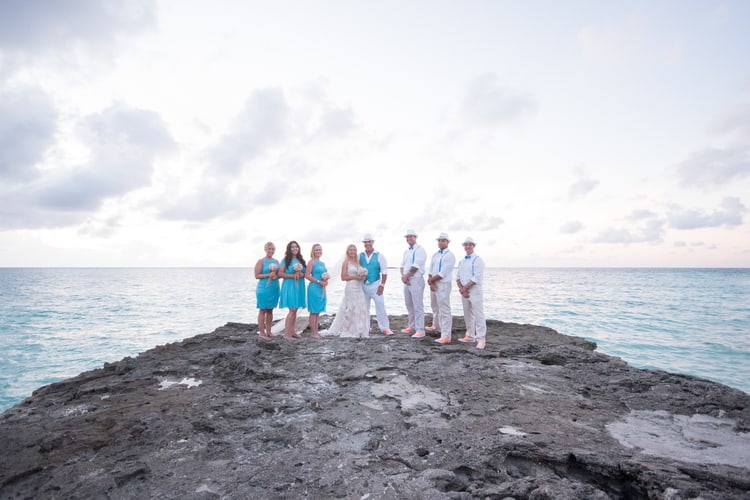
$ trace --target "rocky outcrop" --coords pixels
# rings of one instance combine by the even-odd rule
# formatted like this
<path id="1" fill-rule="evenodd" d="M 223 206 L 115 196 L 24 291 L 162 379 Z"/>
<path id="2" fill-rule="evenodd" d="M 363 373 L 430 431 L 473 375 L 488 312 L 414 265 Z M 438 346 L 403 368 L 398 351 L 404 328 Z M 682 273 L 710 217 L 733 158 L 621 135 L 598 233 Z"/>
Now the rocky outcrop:
<path id="1" fill-rule="evenodd" d="M 401 335 L 389 338 L 276 341 L 269 343 L 258 340 L 255 325 L 230 323 L 209 333 L 166 345 L 37 390 L 29 399 L 0 415 L 0 498 L 486 498 L 547 499 L 616 498 L 713 499 L 750 498 L 750 396 L 738 390 L 693 377 L 633 368 L 619 359 L 595 352 L 595 344 L 542 327 L 490 321 L 487 350 L 455 342 L 446 346 Z M 464 330 L 461 318 L 456 318 L 454 336 Z M 394 328 L 404 327 L 404 317 L 393 317 Z"/>

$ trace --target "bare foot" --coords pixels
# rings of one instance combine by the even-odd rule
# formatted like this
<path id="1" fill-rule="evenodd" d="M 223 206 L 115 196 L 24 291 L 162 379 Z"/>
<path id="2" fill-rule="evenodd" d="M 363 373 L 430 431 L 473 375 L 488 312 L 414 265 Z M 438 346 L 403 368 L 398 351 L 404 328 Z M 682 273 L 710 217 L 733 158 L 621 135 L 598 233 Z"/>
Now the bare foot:
<path id="1" fill-rule="evenodd" d="M 318 333 L 312 333 L 310 336 L 310 338 L 318 339 L 322 339 L 325 338 Z"/>
<path id="2" fill-rule="evenodd" d="M 266 335 L 260 334 L 259 337 L 262 340 L 268 342 L 272 341 L 272 339 L 271 337 Z"/>
<path id="3" fill-rule="evenodd" d="M 296 334 L 298 333 L 293 333 L 292 336 L 294 338 L 301 338 L 300 335 Z"/>
<path id="4" fill-rule="evenodd" d="M 285 334 L 283 337 L 284 340 L 294 340 L 294 339 L 299 337 L 297 336 L 295 337 L 294 335 L 290 336 L 289 336 Z"/>

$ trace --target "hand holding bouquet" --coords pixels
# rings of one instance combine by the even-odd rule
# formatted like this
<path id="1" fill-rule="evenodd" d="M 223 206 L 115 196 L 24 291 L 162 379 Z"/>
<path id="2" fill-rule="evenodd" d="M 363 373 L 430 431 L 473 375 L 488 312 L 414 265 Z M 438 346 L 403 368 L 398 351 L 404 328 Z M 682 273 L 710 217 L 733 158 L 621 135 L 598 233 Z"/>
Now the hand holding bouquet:
<path id="1" fill-rule="evenodd" d="M 278 265 L 274 263 L 270 263 L 269 268 L 270 272 L 266 282 L 266 286 L 267 288 L 270 284 L 271 280 L 275 279 L 277 278 L 276 273 L 277 268 L 278 270 Z"/>
<path id="2" fill-rule="evenodd" d="M 368 273 L 367 269 L 363 268 L 364 267 L 359 267 L 357 273 L 361 280 L 362 280 L 366 279 Z"/>
<path id="3" fill-rule="evenodd" d="M 298 262 L 293 265 L 293 268 L 295 272 L 295 280 L 300 278 L 301 276 L 302 265 Z"/>

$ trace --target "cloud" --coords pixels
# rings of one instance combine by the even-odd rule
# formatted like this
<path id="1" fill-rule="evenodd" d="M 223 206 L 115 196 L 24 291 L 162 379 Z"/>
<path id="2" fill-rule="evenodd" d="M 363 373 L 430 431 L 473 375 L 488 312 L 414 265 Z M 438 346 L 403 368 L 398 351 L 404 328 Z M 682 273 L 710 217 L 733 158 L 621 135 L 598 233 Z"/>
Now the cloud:
<path id="1" fill-rule="evenodd" d="M 632 221 L 636 221 L 646 219 L 653 218 L 658 215 L 653 212 L 646 209 L 639 209 L 632 211 L 627 217 L 626 215 L 626 220 Z"/>
<path id="2" fill-rule="evenodd" d="M 46 150 L 53 144 L 58 114 L 49 96 L 38 88 L 28 87 L 0 93 L 0 181 L 27 181 L 38 175 L 37 163 L 41 161 Z"/>
<path id="3" fill-rule="evenodd" d="M 628 228 L 607 228 L 601 231 L 593 240 L 594 243 L 625 244 L 638 243 L 659 243 L 663 240 L 664 232 L 664 221 L 655 218 L 646 220 L 640 227 Z"/>
<path id="4" fill-rule="evenodd" d="M 328 95 L 327 82 L 324 78 L 309 83 L 295 93 L 301 98 L 298 108 L 294 110 L 295 116 L 295 121 L 304 124 L 304 128 L 310 130 L 307 139 L 317 140 L 322 139 L 334 139 L 347 137 L 359 128 L 355 111 L 351 105 L 343 105 L 332 101 Z"/>
<path id="5" fill-rule="evenodd" d="M 291 130 L 291 110 L 283 91 L 278 88 L 257 90 L 247 99 L 240 113 L 235 117 L 228 133 L 224 135 L 216 146 L 210 149 L 207 155 L 212 171 L 227 176 L 235 175 L 242 170 L 244 164 L 261 155 L 270 148 L 282 143 L 288 136 Z"/>
<path id="6" fill-rule="evenodd" d="M 610 24 L 588 25 L 582 28 L 578 34 L 578 42 L 584 54 L 592 60 L 607 63 L 621 61 L 634 55 L 643 44 L 643 20 L 634 16 L 629 19 Z"/>
<path id="7" fill-rule="evenodd" d="M 71 173 L 63 172 L 48 180 L 48 184 L 38 193 L 37 203 L 48 208 L 66 210 L 95 210 L 105 197 L 122 195 L 132 190 L 149 185 L 156 156 L 173 150 L 174 143 L 161 117 L 154 112 L 115 105 L 102 112 L 86 118 L 80 128 L 79 133 L 91 150 L 92 158 L 89 163 L 74 169 Z"/>
<path id="8" fill-rule="evenodd" d="M 466 92 L 461 103 L 461 114 L 468 125 L 487 127 L 492 127 L 505 124 L 525 115 L 532 113 L 536 110 L 536 103 L 530 95 L 517 92 L 504 85 L 495 74 L 485 74 L 470 82 L 467 87 Z"/>
<path id="9" fill-rule="evenodd" d="M 166 219 L 205 222 L 223 217 L 238 217 L 258 207 L 274 205 L 290 195 L 300 196 L 328 189 L 325 178 L 319 178 L 317 183 L 310 183 L 309 179 L 322 169 L 319 165 L 308 160 L 309 152 L 306 148 L 312 143 L 316 148 L 322 141 L 347 135 L 357 128 L 355 112 L 350 107 L 338 105 L 327 98 L 324 87 L 319 83 L 313 83 L 299 91 L 286 92 L 279 87 L 256 90 L 249 95 L 239 113 L 232 118 L 228 130 L 214 145 L 207 148 L 201 157 L 208 163 L 203 167 L 202 178 L 207 179 L 200 188 L 176 195 L 170 195 L 169 201 L 158 209 L 158 215 Z"/>
<path id="10" fill-rule="evenodd" d="M 252 200 L 232 193 L 226 184 L 213 182 L 208 182 L 201 185 L 198 190 L 179 197 L 171 196 L 159 205 L 158 213 L 161 218 L 168 220 L 207 222 L 221 216 L 239 216 L 252 205 Z"/>
<path id="11" fill-rule="evenodd" d="M 51 227 L 73 224 L 85 218 L 87 214 L 99 208 L 104 199 L 122 195 L 150 184 L 156 158 L 173 150 L 175 144 L 160 116 L 150 111 L 116 105 L 82 120 L 78 132 L 83 141 L 90 148 L 91 158 L 88 163 L 76 166 L 57 165 L 55 169 L 40 175 L 24 189 L 8 189 L 3 195 L 13 201 L 0 214 L 0 227 Z"/>
<path id="12" fill-rule="evenodd" d="M 599 183 L 599 181 L 591 179 L 580 179 L 572 184 L 569 188 L 568 192 L 568 196 L 570 200 L 575 200 L 580 198 L 584 196 L 593 190 Z"/>
<path id="13" fill-rule="evenodd" d="M 164 202 L 157 202 L 159 217 L 169 220 L 206 222 L 219 218 L 235 218 L 247 214 L 257 208 L 264 206 L 273 206 L 279 201 L 307 195 L 314 192 L 314 188 L 307 181 L 316 172 L 316 168 L 299 158 L 287 158 L 268 167 L 267 174 L 254 176 L 246 182 L 233 182 L 221 176 L 213 177 L 207 176 L 197 188 L 182 194 L 170 194 Z M 326 186 L 321 184 L 320 189 L 325 190 Z"/>
<path id="14" fill-rule="evenodd" d="M 338 219 L 335 225 L 330 225 L 323 227 L 308 227 L 306 231 L 302 234 L 301 241 L 323 242 L 328 241 L 350 241 L 355 244 L 360 245 L 358 234 L 352 230 L 358 227 L 358 216 L 362 214 L 363 210 L 356 210 L 352 213 L 348 214 L 342 219 Z M 342 254 L 345 249 L 341 249 Z"/>
<path id="15" fill-rule="evenodd" d="M 319 135 L 326 137 L 343 137 L 348 135 L 352 132 L 357 129 L 355 114 L 351 107 L 340 107 L 326 106 L 322 111 L 320 122 Z"/>
<path id="16" fill-rule="evenodd" d="M 588 176 L 582 169 L 578 169 L 577 174 L 578 180 L 571 184 L 568 190 L 568 197 L 571 201 L 579 199 L 583 197 L 594 189 L 599 183 L 599 181 L 588 177 Z"/>
<path id="17" fill-rule="evenodd" d="M 684 209 L 677 207 L 669 214 L 669 222 L 671 227 L 678 229 L 694 229 L 712 227 L 728 226 L 728 227 L 741 225 L 743 221 L 743 214 L 747 212 L 747 209 L 737 197 L 727 197 L 722 201 L 721 208 L 708 213 L 700 210 Z"/>
<path id="18" fill-rule="evenodd" d="M 568 221 L 560 228 L 560 232 L 566 234 L 574 234 L 578 232 L 583 229 L 584 225 L 579 221 Z"/>
<path id="19" fill-rule="evenodd" d="M 104 220 L 92 219 L 87 219 L 78 229 L 77 233 L 84 236 L 88 236 L 98 238 L 107 238 L 113 235 L 117 229 L 123 226 L 120 216 L 114 216 Z"/>
<path id="20" fill-rule="evenodd" d="M 725 185 L 733 181 L 750 175 L 750 147 L 739 145 L 724 149 L 710 148 L 694 154 L 688 159 L 677 166 L 677 175 L 681 184 L 686 187 L 716 187 Z"/>
<path id="21" fill-rule="evenodd" d="M 729 111 L 717 118 L 711 127 L 712 131 L 719 134 L 734 135 L 737 142 L 750 146 L 750 103 L 744 103 L 736 105 Z"/>
<path id="22" fill-rule="evenodd" d="M 491 215 L 484 212 L 469 216 L 465 216 L 461 214 L 452 213 L 450 217 L 445 219 L 443 224 L 436 226 L 435 221 L 429 214 L 426 216 L 430 223 L 427 227 L 432 227 L 438 230 L 442 230 L 446 229 L 452 232 L 463 232 L 476 233 L 482 231 L 487 231 L 494 230 L 505 223 L 502 217 Z"/>
<path id="23" fill-rule="evenodd" d="M 115 43 L 120 36 L 138 32 L 153 28 L 156 23 L 155 2 L 151 0 L 73 0 L 57 1 L 35 0 L 3 0 L 0 4 L 0 51 L 8 53 L 30 53 L 41 51 L 65 53 L 72 49 L 83 47 L 90 49 L 100 50 Z"/>
<path id="24" fill-rule="evenodd" d="M 729 145 L 723 148 L 710 148 L 694 153 L 686 160 L 677 165 L 676 174 L 681 184 L 687 187 L 699 187 L 704 188 L 724 186 L 736 180 L 750 176 L 750 104 L 745 103 L 736 106 L 716 119 L 710 128 L 713 133 L 728 136 L 730 140 Z"/>
<path id="25" fill-rule="evenodd" d="M 438 203 L 430 206 L 428 210 L 422 211 L 419 216 L 400 222 L 398 231 L 403 231 L 409 228 L 415 229 L 420 236 L 436 237 L 439 232 L 446 231 L 450 233 L 464 232 L 475 233 L 494 230 L 506 222 L 501 216 L 489 214 L 485 211 L 472 213 L 467 213 L 456 211 L 456 205 L 448 203 Z M 435 190 L 434 199 L 442 199 L 449 196 L 450 192 L 448 188 L 442 187 Z M 468 206 L 475 201 L 464 201 Z"/>

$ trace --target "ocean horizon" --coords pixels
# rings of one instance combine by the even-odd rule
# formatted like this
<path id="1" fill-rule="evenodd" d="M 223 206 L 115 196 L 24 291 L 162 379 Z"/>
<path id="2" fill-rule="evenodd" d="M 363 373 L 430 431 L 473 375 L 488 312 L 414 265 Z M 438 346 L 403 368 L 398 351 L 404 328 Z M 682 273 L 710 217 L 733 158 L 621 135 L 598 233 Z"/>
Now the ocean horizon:
<path id="1" fill-rule="evenodd" d="M 67 267 L 0 267 L 0 412 L 20 402 L 38 388 L 161 345 L 212 331 L 228 322 L 257 323 L 252 268 L 227 267 Z M 633 366 L 696 376 L 719 382 L 750 393 L 750 268 L 487 268 L 485 289 L 485 312 L 489 319 L 550 327 L 562 334 L 582 337 L 597 343 L 600 352 L 621 358 Z M 387 314 L 406 314 L 400 281 L 392 279 L 385 288 Z M 327 314 L 335 313 L 343 292 L 343 283 L 331 284 Z M 460 297 L 453 286 L 453 315 L 462 315 Z M 283 319 L 286 310 L 274 310 L 274 320 Z M 488 338 L 488 342 L 502 343 L 502 336 Z M 425 311 L 429 313 L 429 295 L 425 292 Z"/>

